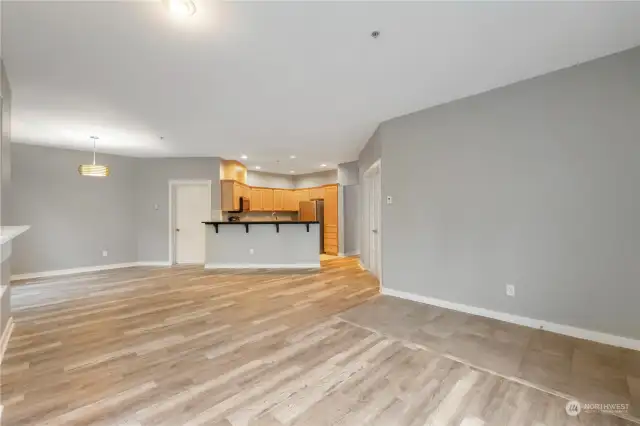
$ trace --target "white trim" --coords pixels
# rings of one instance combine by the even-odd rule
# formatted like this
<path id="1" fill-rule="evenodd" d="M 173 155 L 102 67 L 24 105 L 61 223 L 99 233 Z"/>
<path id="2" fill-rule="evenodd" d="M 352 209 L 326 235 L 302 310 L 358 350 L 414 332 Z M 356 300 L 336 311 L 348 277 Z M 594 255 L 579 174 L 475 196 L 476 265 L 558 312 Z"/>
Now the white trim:
<path id="1" fill-rule="evenodd" d="M 382 288 L 382 294 L 440 307 L 479 316 L 496 319 L 502 321 L 532 328 L 541 329 L 560 334 L 601 343 L 636 350 L 640 350 L 640 340 L 633 339 L 601 332 L 583 329 L 575 327 L 506 313 L 442 300 L 419 295 L 402 291 L 386 288 Z"/>
<path id="2" fill-rule="evenodd" d="M 349 257 L 352 256 L 358 256 L 360 255 L 360 251 L 359 250 L 355 250 L 355 251 L 348 252 L 343 254 L 343 256 Z"/>
<path id="3" fill-rule="evenodd" d="M 20 226 L 0 226 L 0 244 L 3 244 L 15 238 L 19 235 L 27 231 L 30 227 L 30 225 L 24 225 Z"/>
<path id="4" fill-rule="evenodd" d="M 137 262 L 133 262 L 129 263 L 125 263 L 101 265 L 95 266 L 74 268 L 61 270 L 44 271 L 32 273 L 19 274 L 10 276 L 12 281 L 48 277 L 64 275 L 68 275 L 82 273 L 116 269 L 139 266 L 141 265 Z"/>
<path id="5" fill-rule="evenodd" d="M 140 262 L 136 262 L 136 266 L 157 267 L 170 267 L 171 263 L 168 261 L 142 261 Z"/>
<path id="6" fill-rule="evenodd" d="M 0 263 L 4 262 L 11 256 L 12 252 L 12 244 L 11 240 L 7 240 L 6 242 L 0 245 L 0 252 L 1 250 L 0 257 Z"/>
<path id="7" fill-rule="evenodd" d="M 195 179 L 191 180 L 174 180 L 170 179 L 168 182 L 169 196 L 168 201 L 169 225 L 168 230 L 169 244 L 168 253 L 169 265 L 175 264 L 174 233 L 175 225 L 174 225 L 173 186 L 184 185 L 208 185 L 209 203 L 209 216 L 213 217 L 212 204 L 212 199 L 211 195 L 212 189 L 212 180 Z"/>
<path id="8" fill-rule="evenodd" d="M 208 263 L 203 266 L 207 269 L 312 269 L 316 269 L 320 268 L 320 263 L 296 264 L 222 264 Z"/>
<path id="9" fill-rule="evenodd" d="M 0 339 L 0 365 L 2 364 L 3 358 L 11 335 L 14 328 L 14 324 L 13 317 L 10 317 L 6 324 L 5 329 Z"/>

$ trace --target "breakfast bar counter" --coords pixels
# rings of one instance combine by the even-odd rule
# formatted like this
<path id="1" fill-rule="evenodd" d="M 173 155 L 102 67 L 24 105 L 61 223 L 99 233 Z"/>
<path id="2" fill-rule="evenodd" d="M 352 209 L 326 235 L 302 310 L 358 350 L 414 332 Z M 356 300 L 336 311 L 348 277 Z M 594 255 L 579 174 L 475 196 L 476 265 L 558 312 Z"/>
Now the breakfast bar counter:
<path id="1" fill-rule="evenodd" d="M 205 268 L 210 269 L 243 268 L 247 269 L 278 268 L 320 268 L 319 254 L 320 242 L 319 221 L 206 221 L 205 226 Z"/>

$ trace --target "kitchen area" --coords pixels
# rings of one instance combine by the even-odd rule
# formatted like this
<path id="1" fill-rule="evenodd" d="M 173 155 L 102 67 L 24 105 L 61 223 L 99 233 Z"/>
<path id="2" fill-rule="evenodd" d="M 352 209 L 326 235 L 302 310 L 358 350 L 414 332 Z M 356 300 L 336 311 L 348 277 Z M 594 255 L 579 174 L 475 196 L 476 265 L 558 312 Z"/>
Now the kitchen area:
<path id="1" fill-rule="evenodd" d="M 232 160 L 226 160 L 221 163 L 221 220 L 204 222 L 206 235 L 205 250 L 206 255 L 205 268 L 319 268 L 321 254 L 338 255 L 338 183 L 299 187 L 291 187 L 286 180 L 287 176 L 274 176 L 267 186 L 260 186 L 269 175 L 248 171 L 242 163 Z M 253 173 L 254 181 L 261 179 L 251 186 L 247 181 L 248 175 Z"/>

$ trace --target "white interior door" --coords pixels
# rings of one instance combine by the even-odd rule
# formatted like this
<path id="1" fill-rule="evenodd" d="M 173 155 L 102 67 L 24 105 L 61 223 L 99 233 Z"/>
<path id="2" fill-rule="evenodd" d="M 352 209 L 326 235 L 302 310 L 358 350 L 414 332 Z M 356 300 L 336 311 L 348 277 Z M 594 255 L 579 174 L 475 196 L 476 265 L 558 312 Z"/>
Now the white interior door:
<path id="1" fill-rule="evenodd" d="M 365 239 L 367 248 L 367 256 L 363 259 L 366 263 L 367 269 L 379 279 L 382 277 L 382 267 L 381 230 L 382 223 L 381 216 L 382 199 L 380 164 L 376 164 L 364 174 L 364 191 L 363 191 L 365 210 L 363 215 L 366 225 L 365 227 L 367 234 Z"/>
<path id="2" fill-rule="evenodd" d="M 200 222 L 210 220 L 211 214 L 209 211 L 210 205 L 210 190 L 208 185 L 204 184 L 182 184 L 176 186 L 175 191 L 175 261 L 179 264 L 204 264 L 205 260 L 205 225 Z"/>
<path id="3" fill-rule="evenodd" d="M 376 165 L 367 176 L 368 198 L 369 242 L 369 253 L 368 266 L 370 271 L 379 279 L 381 279 L 381 181 L 381 177 L 379 165 Z"/>

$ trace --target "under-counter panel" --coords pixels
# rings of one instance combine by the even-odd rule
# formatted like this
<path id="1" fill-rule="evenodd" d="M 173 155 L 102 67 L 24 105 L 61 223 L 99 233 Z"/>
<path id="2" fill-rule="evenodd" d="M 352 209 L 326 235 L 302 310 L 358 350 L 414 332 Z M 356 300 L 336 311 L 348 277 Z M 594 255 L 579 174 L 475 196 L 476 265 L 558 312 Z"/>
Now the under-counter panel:
<path id="1" fill-rule="evenodd" d="M 213 269 L 236 268 L 320 268 L 319 247 L 319 240 L 320 236 L 318 223 L 274 222 L 248 222 L 246 223 L 227 223 L 209 224 L 205 226 L 206 238 L 205 268 Z"/>

